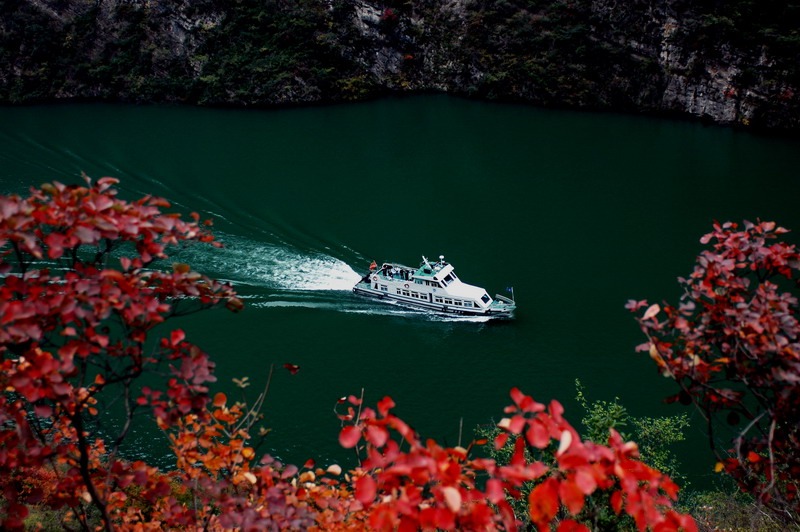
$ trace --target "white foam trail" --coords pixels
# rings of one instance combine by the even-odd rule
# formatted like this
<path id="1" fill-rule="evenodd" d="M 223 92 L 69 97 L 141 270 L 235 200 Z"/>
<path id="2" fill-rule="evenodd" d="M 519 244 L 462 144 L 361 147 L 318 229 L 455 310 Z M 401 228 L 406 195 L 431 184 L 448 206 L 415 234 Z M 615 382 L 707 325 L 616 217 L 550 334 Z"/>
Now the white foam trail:
<path id="1" fill-rule="evenodd" d="M 305 253 L 282 246 L 259 242 L 231 235 L 221 235 L 217 233 L 218 238 L 226 247 L 219 249 L 202 246 L 192 246 L 181 252 L 180 259 L 188 263 L 195 269 L 208 274 L 215 273 L 238 284 L 250 285 L 290 291 L 350 290 L 362 277 L 343 261 L 321 253 Z"/>

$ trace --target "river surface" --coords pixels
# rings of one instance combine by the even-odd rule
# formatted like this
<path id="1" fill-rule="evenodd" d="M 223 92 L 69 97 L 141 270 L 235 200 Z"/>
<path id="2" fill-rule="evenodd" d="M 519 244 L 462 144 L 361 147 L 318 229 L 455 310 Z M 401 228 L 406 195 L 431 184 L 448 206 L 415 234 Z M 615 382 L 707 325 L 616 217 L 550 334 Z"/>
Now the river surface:
<path id="1" fill-rule="evenodd" d="M 701 247 L 698 240 L 714 220 L 768 219 L 800 231 L 796 186 L 800 164 L 800 143 L 698 124 L 633 116 L 581 113 L 468 101 L 442 96 L 423 96 L 349 105 L 278 110 L 234 110 L 93 104 L 0 108 L 0 193 L 20 192 L 46 181 L 80 182 L 80 174 L 119 177 L 123 196 L 132 199 L 148 193 L 168 198 L 181 212 L 197 211 L 215 219 L 215 232 L 226 248 L 193 248 L 177 258 L 214 277 L 232 281 L 245 299 L 246 309 L 236 316 L 220 309 L 173 322 L 216 359 L 219 381 L 214 389 L 236 394 L 232 379 L 249 376 L 253 393 L 265 383 L 271 363 L 276 369 L 266 407 L 265 425 L 273 429 L 263 449 L 293 464 L 313 458 L 322 464 L 353 461 L 337 444 L 339 422 L 332 411 L 338 397 L 361 393 L 372 406 L 387 394 L 397 402 L 396 412 L 422 434 L 454 446 L 463 420 L 464 443 L 475 426 L 499 420 L 514 385 L 544 402 L 557 398 L 565 405 L 567 418 L 578 427 L 583 413 L 575 403 L 575 379 L 581 379 L 589 399 L 620 400 L 636 416 L 677 413 L 661 402 L 674 388 L 658 374 L 648 357 L 633 350 L 644 339 L 624 305 L 628 298 L 676 301 L 681 293 L 675 278 L 688 274 Z M 357 297 L 349 291 L 373 259 L 416 265 L 422 256 L 446 256 L 463 280 L 499 294 L 512 285 L 519 306 L 516 320 L 498 323 L 439 317 Z M 692 413 L 691 438 L 677 450 L 695 486 L 707 484 L 713 464 L 704 447 L 702 420 Z M 165 438 L 143 425 L 132 435 L 127 452 L 168 464 Z M 282 368 L 285 362 L 301 367 L 295 376 Z"/>

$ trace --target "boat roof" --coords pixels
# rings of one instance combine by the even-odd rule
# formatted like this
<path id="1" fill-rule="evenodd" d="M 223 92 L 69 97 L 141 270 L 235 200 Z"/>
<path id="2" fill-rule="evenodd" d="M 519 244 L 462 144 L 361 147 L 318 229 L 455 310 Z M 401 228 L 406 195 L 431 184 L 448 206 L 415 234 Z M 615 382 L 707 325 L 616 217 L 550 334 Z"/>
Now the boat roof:
<path id="1" fill-rule="evenodd" d="M 415 278 L 424 278 L 436 280 L 441 280 L 454 270 L 453 266 L 450 264 L 442 261 L 431 264 L 423 258 L 423 263 L 414 274 Z"/>
<path id="2" fill-rule="evenodd" d="M 455 280 L 447 286 L 447 294 L 458 297 L 462 297 L 474 299 L 476 300 L 481 298 L 486 292 L 486 289 L 465 283 L 459 280 Z"/>

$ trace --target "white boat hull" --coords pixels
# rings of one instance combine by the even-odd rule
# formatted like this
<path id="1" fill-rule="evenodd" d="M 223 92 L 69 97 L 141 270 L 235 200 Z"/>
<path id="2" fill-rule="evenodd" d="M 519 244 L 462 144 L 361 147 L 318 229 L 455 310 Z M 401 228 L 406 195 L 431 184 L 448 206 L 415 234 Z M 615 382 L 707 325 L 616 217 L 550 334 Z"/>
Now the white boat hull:
<path id="1" fill-rule="evenodd" d="M 441 276 L 437 276 L 437 271 L 446 274 L 451 272 L 452 268 L 448 266 L 446 270 L 439 265 L 444 262 L 431 266 L 426 262 L 430 269 L 422 267 L 416 273 L 411 269 L 403 266 L 387 265 L 364 276 L 353 288 L 353 292 L 381 300 L 394 302 L 406 306 L 430 311 L 441 314 L 465 316 L 482 316 L 494 318 L 512 318 L 516 307 L 513 300 L 497 295 L 493 301 L 482 288 L 466 284 L 457 279 L 453 273 L 448 282 L 441 282 Z"/>

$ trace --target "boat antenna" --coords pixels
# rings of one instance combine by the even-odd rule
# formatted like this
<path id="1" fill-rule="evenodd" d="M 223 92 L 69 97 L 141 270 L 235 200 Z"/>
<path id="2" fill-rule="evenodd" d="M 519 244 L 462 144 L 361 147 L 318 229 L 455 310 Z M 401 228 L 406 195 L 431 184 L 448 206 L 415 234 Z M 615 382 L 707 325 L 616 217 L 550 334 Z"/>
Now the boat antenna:
<path id="1" fill-rule="evenodd" d="M 439 257 L 440 262 L 443 264 L 444 264 L 444 257 L 445 256 L 441 255 Z"/>
<path id="2" fill-rule="evenodd" d="M 427 258 L 423 255 L 422 257 L 425 267 L 426 265 L 429 269 L 431 267 L 429 263 Z"/>

